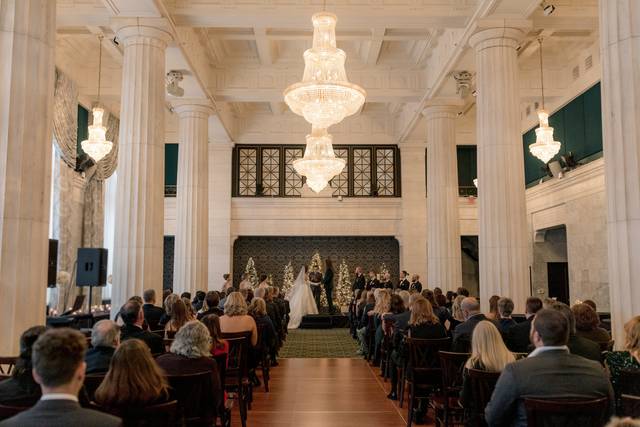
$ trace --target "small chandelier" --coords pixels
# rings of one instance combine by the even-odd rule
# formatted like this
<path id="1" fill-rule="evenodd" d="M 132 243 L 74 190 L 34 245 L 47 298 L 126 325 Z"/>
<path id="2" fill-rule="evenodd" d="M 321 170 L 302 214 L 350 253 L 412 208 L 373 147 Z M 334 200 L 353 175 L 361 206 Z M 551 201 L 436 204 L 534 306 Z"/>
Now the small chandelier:
<path id="1" fill-rule="evenodd" d="M 312 125 L 312 134 L 306 136 L 307 145 L 302 159 L 293 160 L 293 165 L 296 171 L 301 175 L 307 178 L 307 184 L 314 192 L 319 193 L 327 186 L 329 181 L 343 170 L 346 164 L 345 160 L 336 157 L 332 145 L 332 136 L 328 134 L 326 128 L 317 128 Z"/>
<path id="2" fill-rule="evenodd" d="M 314 29 L 312 48 L 304 52 L 305 67 L 302 81 L 289 86 L 284 92 L 284 99 L 286 103 L 293 112 L 304 117 L 306 121 L 319 129 L 326 129 L 359 111 L 365 101 L 366 93 L 360 86 L 350 83 L 347 78 L 345 68 L 346 53 L 336 47 L 336 41 L 335 30 L 337 19 L 335 15 L 327 12 L 313 14 L 312 21 Z"/>
<path id="3" fill-rule="evenodd" d="M 88 126 L 88 139 L 81 142 L 81 147 L 96 163 L 106 156 L 112 149 L 114 143 L 106 140 L 106 127 L 102 124 L 104 109 L 99 107 L 100 96 L 101 76 L 102 41 L 103 36 L 99 36 L 99 56 L 98 79 L 98 100 L 96 104 L 97 106 L 92 109 L 93 119 L 93 124 Z"/>
<path id="4" fill-rule="evenodd" d="M 550 127 L 548 122 L 549 114 L 544 108 L 544 88 L 543 75 L 542 52 L 542 38 L 538 38 L 540 46 L 539 52 L 540 56 L 541 83 L 542 103 L 542 108 L 537 112 L 539 120 L 539 128 L 535 129 L 536 137 L 536 142 L 528 146 L 531 154 L 546 164 L 560 151 L 561 143 L 554 140 L 554 129 Z"/>

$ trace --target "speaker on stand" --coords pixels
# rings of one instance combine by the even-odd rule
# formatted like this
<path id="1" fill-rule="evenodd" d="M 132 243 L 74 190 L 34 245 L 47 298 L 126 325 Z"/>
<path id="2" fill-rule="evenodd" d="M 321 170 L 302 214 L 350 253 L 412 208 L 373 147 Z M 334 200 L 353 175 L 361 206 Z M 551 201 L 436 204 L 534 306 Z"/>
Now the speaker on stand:
<path id="1" fill-rule="evenodd" d="M 89 296 L 88 305 L 90 313 L 92 302 L 92 290 L 94 286 L 101 287 L 106 286 L 107 272 L 108 250 L 104 248 L 78 248 L 77 258 L 76 279 L 76 286 L 81 287 L 89 286 Z"/>

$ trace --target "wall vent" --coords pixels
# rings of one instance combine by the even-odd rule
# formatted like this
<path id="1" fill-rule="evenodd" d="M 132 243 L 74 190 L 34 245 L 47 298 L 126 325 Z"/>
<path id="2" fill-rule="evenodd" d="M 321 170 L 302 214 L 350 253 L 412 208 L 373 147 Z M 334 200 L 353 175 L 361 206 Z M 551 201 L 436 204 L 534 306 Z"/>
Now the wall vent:
<path id="1" fill-rule="evenodd" d="M 585 60 L 585 69 L 588 70 L 593 66 L 593 59 L 592 55 L 589 55 Z"/>
<path id="2" fill-rule="evenodd" d="M 577 80 L 579 78 L 580 74 L 580 70 L 578 65 L 577 65 L 573 68 L 572 72 L 573 80 Z"/>

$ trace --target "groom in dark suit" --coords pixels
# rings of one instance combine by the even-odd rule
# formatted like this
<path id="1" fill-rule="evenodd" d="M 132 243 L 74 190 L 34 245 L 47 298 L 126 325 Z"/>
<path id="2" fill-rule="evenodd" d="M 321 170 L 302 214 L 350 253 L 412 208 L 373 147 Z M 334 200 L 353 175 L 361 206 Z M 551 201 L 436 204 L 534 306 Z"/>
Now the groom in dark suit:
<path id="1" fill-rule="evenodd" d="M 330 315 L 334 313 L 333 298 L 333 278 L 334 274 L 332 264 L 332 262 L 328 257 L 325 262 L 326 270 L 322 281 L 325 291 L 327 299 L 329 311 Z"/>
<path id="2" fill-rule="evenodd" d="M 321 271 L 314 270 L 309 273 L 309 282 L 316 304 L 319 313 L 320 310 L 321 288 L 322 280 L 323 280 Z"/>

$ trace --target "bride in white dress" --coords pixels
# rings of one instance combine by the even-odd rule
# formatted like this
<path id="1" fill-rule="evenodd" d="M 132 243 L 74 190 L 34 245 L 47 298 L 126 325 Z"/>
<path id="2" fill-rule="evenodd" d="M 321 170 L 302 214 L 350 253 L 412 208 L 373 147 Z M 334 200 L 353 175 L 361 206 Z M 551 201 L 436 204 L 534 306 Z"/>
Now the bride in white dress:
<path id="1" fill-rule="evenodd" d="M 318 314 L 318 310 L 310 286 L 307 282 L 305 268 L 303 265 L 287 297 L 290 307 L 290 318 L 288 326 L 288 329 L 297 329 L 302 321 L 303 316 L 310 314 Z"/>

